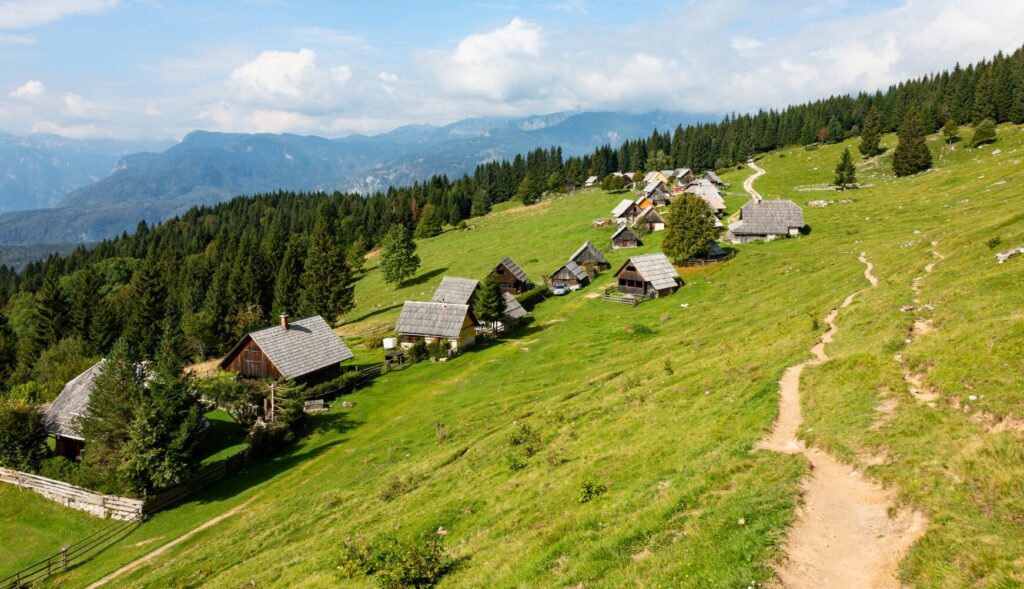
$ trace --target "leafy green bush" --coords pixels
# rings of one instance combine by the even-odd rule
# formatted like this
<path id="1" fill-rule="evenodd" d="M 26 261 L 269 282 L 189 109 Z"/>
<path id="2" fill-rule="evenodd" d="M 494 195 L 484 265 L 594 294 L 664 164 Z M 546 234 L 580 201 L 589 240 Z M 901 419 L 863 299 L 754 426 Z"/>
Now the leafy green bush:
<path id="1" fill-rule="evenodd" d="M 579 504 L 586 503 L 599 496 L 604 494 L 607 490 L 606 486 L 586 479 L 581 485 L 579 492 L 578 499 Z"/>
<path id="2" fill-rule="evenodd" d="M 426 343 L 422 340 L 415 343 L 408 351 L 408 358 L 411 363 L 416 363 L 430 358 Z"/>
<path id="3" fill-rule="evenodd" d="M 993 237 L 986 241 L 986 245 L 987 245 L 989 249 L 994 249 L 1000 245 L 1002 241 L 1000 237 L 996 236 L 997 237 Z"/>
<path id="4" fill-rule="evenodd" d="M 537 285 L 528 291 L 517 296 L 516 298 L 527 311 L 532 311 L 535 306 L 544 300 L 549 297 L 550 291 L 546 285 Z"/>
<path id="5" fill-rule="evenodd" d="M 510 438 L 510 445 L 522 448 L 527 457 L 532 457 L 537 453 L 541 445 L 540 435 L 526 423 L 519 423 L 513 432 Z"/>
<path id="6" fill-rule="evenodd" d="M 976 125 L 971 141 L 971 145 L 976 147 L 996 141 L 996 129 L 995 122 L 991 119 L 985 119 Z"/>
<path id="7" fill-rule="evenodd" d="M 259 457 L 266 457 L 271 456 L 297 439 L 296 433 L 290 428 L 282 424 L 258 424 L 251 428 L 247 441 L 253 454 Z"/>
<path id="8" fill-rule="evenodd" d="M 387 484 L 380 494 L 380 499 L 385 502 L 389 502 L 415 489 L 415 480 L 411 477 L 404 477 L 393 476 L 388 479 Z"/>
<path id="9" fill-rule="evenodd" d="M 304 388 L 303 398 L 319 398 L 329 396 L 334 396 L 346 393 L 351 392 L 362 378 L 361 373 L 357 370 L 347 370 L 337 377 L 328 381 Z"/>
<path id="10" fill-rule="evenodd" d="M 39 468 L 41 461 L 48 455 L 46 430 L 43 426 L 36 406 L 30 402 L 15 400 L 0 400 L 0 465 L 17 470 L 34 471 Z"/>
<path id="11" fill-rule="evenodd" d="M 506 455 L 506 463 L 510 471 L 514 472 L 526 468 L 527 464 L 526 460 L 517 452 L 513 452 Z"/>
<path id="12" fill-rule="evenodd" d="M 359 576 L 373 576 L 381 589 L 403 589 L 415 587 L 432 587 L 452 568 L 453 561 L 444 548 L 439 537 L 426 535 L 402 540 L 391 534 L 384 534 L 376 538 L 368 545 L 361 546 L 350 539 L 344 543 L 337 571 L 344 578 L 353 578 Z"/>
<path id="13" fill-rule="evenodd" d="M 435 340 L 426 346 L 428 356 L 433 359 L 439 359 L 451 356 L 451 349 L 443 340 Z"/>
<path id="14" fill-rule="evenodd" d="M 635 324 L 628 328 L 627 332 L 634 336 L 639 338 L 650 337 L 657 334 L 655 329 L 643 324 Z"/>

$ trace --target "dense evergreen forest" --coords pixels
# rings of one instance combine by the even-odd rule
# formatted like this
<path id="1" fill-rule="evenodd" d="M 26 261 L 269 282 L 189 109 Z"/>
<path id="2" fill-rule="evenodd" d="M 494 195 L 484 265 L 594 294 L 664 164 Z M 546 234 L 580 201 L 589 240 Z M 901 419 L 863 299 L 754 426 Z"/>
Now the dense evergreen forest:
<path id="1" fill-rule="evenodd" d="M 721 123 L 676 128 L 614 147 L 606 145 L 585 156 L 564 158 L 560 148 L 539 149 L 513 160 L 480 164 L 473 174 L 452 180 L 444 176 L 370 195 L 280 192 L 239 198 L 214 206 L 199 207 L 153 228 L 141 223 L 134 233 L 30 264 L 19 273 L 0 266 L 0 388 L 15 396 L 39 400 L 51 399 L 64 383 L 122 340 L 145 356 L 153 357 L 165 331 L 176 331 L 183 356 L 199 359 L 220 354 L 247 330 L 267 323 L 275 313 L 320 314 L 336 322 L 352 307 L 351 286 L 359 276 L 365 253 L 381 244 L 389 229 L 402 225 L 424 239 L 466 219 L 488 213 L 492 205 L 516 198 L 532 204 L 545 192 L 565 190 L 591 175 L 602 177 L 614 171 L 641 171 L 687 166 L 698 170 L 731 166 L 756 153 L 789 145 L 839 141 L 860 133 L 867 119 L 873 133 L 895 131 L 911 108 L 915 109 L 926 132 L 936 131 L 950 122 L 979 124 L 983 119 L 1024 123 L 1024 48 L 980 63 L 908 81 L 875 93 L 833 97 L 787 108 L 726 117 Z"/>

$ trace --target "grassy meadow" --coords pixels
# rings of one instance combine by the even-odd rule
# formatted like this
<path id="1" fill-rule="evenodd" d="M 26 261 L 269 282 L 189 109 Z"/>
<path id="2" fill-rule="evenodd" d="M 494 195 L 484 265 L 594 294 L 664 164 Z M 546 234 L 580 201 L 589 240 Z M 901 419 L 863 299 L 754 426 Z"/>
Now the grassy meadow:
<path id="1" fill-rule="evenodd" d="M 997 266 L 994 252 L 1024 244 L 1024 131 L 1005 125 L 995 146 L 943 152 L 933 171 L 897 181 L 889 172 L 890 153 L 858 167 L 859 181 L 874 185 L 843 194 L 795 189 L 828 182 L 843 145 L 769 153 L 758 162 L 768 172 L 755 185 L 764 196 L 790 198 L 803 205 L 810 233 L 798 239 L 739 246 L 737 258 L 717 267 L 684 270 L 685 287 L 672 296 L 631 308 L 594 298 L 613 278 L 606 271 L 589 288 L 539 304 L 525 327 L 444 363 L 424 363 L 385 376 L 346 398 L 355 404 L 313 417 L 310 435 L 287 452 L 154 517 L 115 547 L 52 581 L 56 587 L 81 587 L 237 505 L 240 511 L 115 582 L 124 587 L 367 587 L 372 579 L 338 577 L 341 548 L 347 538 L 365 542 L 385 532 L 406 535 L 445 529 L 444 544 L 457 562 L 440 586 L 740 587 L 769 582 L 807 469 L 802 458 L 752 450 L 775 420 L 779 376 L 786 367 L 803 359 L 823 330 L 822 317 L 848 294 L 867 285 L 857 255 L 866 251 L 881 282 L 840 314 L 831 362 L 804 371 L 804 436 L 895 488 L 930 517 L 929 529 L 900 566 L 906 582 L 922 587 L 1009 587 L 1024 584 L 1024 454 L 1021 433 L 992 427 L 1006 416 L 1024 417 L 1024 265 L 1024 258 Z M 510 206 L 418 245 L 423 264 L 414 281 L 398 291 L 383 284 L 372 257 L 356 291 L 358 305 L 339 329 L 363 362 L 380 355 L 366 344 L 390 331 L 404 300 L 426 300 L 443 275 L 481 278 L 502 256 L 512 256 L 536 282 L 555 269 L 587 238 L 606 249 L 613 228 L 592 228 L 623 196 L 584 190 L 527 208 Z M 913 400 L 895 355 L 940 394 L 933 408 Z M 725 171 L 730 211 L 741 205 L 745 168 Z M 614 268 L 632 253 L 658 251 L 661 235 L 652 235 L 641 249 L 606 253 Z M 538 435 L 532 457 L 510 441 L 525 425 Z M 585 482 L 606 486 L 606 492 L 582 504 L 578 496 Z M 811 209 L 808 200 L 852 198 L 852 202 Z M 911 339 L 912 322 L 929 319 L 931 330 Z M 918 303 L 911 286 L 931 261 L 935 270 L 919 281 Z"/>

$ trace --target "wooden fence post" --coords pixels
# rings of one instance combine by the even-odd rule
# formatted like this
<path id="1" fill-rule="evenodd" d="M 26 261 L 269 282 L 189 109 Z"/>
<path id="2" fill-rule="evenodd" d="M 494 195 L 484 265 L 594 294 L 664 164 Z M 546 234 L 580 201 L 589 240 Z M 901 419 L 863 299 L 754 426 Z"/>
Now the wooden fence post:
<path id="1" fill-rule="evenodd" d="M 61 549 L 61 567 L 63 568 L 67 568 L 68 564 L 67 555 L 67 548 L 66 546 Z"/>

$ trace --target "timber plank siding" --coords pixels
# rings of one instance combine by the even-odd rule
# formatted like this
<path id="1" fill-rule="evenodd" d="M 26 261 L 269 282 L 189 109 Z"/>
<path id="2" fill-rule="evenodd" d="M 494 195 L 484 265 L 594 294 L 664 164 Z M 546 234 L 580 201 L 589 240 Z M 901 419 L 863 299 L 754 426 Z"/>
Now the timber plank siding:
<path id="1" fill-rule="evenodd" d="M 253 379 L 270 378 L 275 379 L 281 377 L 281 373 L 254 341 L 248 336 L 247 340 L 240 351 L 230 359 L 227 369 L 237 373 L 245 378 Z"/>

